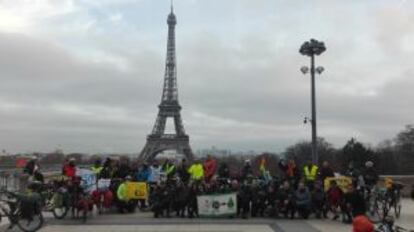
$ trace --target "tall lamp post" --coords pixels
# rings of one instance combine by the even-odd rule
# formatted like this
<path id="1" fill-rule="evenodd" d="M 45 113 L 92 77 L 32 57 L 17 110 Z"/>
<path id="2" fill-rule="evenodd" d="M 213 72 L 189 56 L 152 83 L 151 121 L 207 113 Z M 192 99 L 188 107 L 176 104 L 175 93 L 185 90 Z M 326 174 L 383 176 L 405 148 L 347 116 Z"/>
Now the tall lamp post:
<path id="1" fill-rule="evenodd" d="M 310 57 L 311 61 L 310 69 L 306 66 L 304 66 L 300 69 L 303 74 L 307 74 L 310 70 L 311 77 L 311 105 L 312 115 L 310 120 L 312 127 L 312 161 L 314 164 L 318 164 L 317 143 L 317 131 L 316 108 L 315 85 L 315 72 L 321 74 L 325 69 L 321 66 L 315 67 L 315 55 L 319 55 L 323 53 L 326 49 L 325 44 L 321 42 L 314 39 L 310 39 L 310 41 L 304 42 L 300 48 L 299 52 L 303 55 Z"/>

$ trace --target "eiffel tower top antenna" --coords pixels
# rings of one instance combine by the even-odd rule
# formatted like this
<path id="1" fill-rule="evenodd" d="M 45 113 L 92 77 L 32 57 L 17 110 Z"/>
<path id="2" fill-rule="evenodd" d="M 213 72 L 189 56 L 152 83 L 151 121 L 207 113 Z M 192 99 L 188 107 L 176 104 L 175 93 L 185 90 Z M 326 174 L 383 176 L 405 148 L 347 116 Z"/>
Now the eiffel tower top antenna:
<path id="1" fill-rule="evenodd" d="M 171 0 L 171 13 L 173 13 L 173 0 Z"/>

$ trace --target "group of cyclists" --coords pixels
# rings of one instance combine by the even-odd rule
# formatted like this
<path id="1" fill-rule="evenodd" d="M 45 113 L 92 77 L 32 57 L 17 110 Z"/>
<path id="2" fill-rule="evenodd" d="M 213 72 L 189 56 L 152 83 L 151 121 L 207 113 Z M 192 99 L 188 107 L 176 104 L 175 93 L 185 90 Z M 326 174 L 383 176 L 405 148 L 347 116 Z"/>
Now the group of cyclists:
<path id="1" fill-rule="evenodd" d="M 157 160 L 131 165 L 127 159 L 106 158 L 103 163 L 98 158 L 89 169 L 96 177 L 96 183 L 100 180 L 107 180 L 111 183 L 104 189 L 97 188 L 89 193 L 90 197 L 84 204 L 85 211 L 90 210 L 95 203 L 101 213 L 102 209 L 114 207 L 121 213 L 133 212 L 137 209 L 144 211 L 152 211 L 154 217 L 198 217 L 197 197 L 203 195 L 225 193 L 237 193 L 237 213 L 232 217 L 240 217 L 245 219 L 250 217 L 291 218 L 301 218 L 306 219 L 312 216 L 325 219 L 340 220 L 345 223 L 359 223 L 360 228 L 369 227 L 370 220 L 366 216 L 371 207 L 369 198 L 373 195 L 379 178 L 372 161 L 367 161 L 363 167 L 355 167 L 351 162 L 346 171 L 338 174 L 326 160 L 320 167 L 309 161 L 300 168 L 293 159 L 280 161 L 277 165 L 279 170 L 278 175 L 271 175 L 263 163 L 255 168 L 250 160 L 245 160 L 243 165 L 238 172 L 231 171 L 230 165 L 219 161 L 210 155 L 203 160 L 197 159 L 192 162 L 184 159 L 177 161 L 168 159 L 162 162 Z M 75 159 L 67 159 L 62 166 L 62 175 L 66 177 L 68 195 L 76 195 L 85 190 L 77 173 L 79 169 Z M 139 200 L 128 199 L 126 186 L 128 182 L 139 182 L 148 184 L 148 198 Z M 25 171 L 38 181 L 44 181 L 35 159 L 27 164 Z M 68 204 L 73 208 L 72 217 L 80 207 L 71 196 Z M 334 179 L 340 175 L 352 180 L 345 186 Z M 391 183 L 389 187 L 390 192 L 394 191 L 395 185 Z"/>

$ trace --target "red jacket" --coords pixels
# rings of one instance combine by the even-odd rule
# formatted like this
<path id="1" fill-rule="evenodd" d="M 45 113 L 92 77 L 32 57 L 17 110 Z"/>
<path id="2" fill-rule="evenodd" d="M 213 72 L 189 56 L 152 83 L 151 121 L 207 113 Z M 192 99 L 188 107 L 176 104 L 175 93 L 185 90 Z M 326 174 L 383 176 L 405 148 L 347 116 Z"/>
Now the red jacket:
<path id="1" fill-rule="evenodd" d="M 63 168 L 63 173 L 65 176 L 73 178 L 75 176 L 76 172 L 76 168 L 75 166 L 71 166 L 68 164 L 66 164 Z"/>
<path id="2" fill-rule="evenodd" d="M 367 217 L 363 215 L 358 215 L 360 216 L 356 216 L 353 220 L 353 232 L 374 232 L 374 227 L 373 225 Z"/>
<path id="3" fill-rule="evenodd" d="M 214 159 L 209 159 L 205 161 L 203 167 L 204 165 L 204 175 L 206 178 L 210 178 L 211 177 L 215 174 L 216 166 L 216 160 Z"/>

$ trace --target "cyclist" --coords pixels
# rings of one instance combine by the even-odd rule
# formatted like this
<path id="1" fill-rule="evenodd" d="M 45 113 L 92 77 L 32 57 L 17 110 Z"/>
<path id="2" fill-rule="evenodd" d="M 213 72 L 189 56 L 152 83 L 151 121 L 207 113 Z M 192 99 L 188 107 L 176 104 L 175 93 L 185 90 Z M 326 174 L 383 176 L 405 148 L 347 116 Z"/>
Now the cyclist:
<path id="1" fill-rule="evenodd" d="M 365 185 L 368 189 L 372 189 L 377 183 L 379 178 L 378 174 L 374 167 L 374 163 L 371 161 L 367 161 L 365 164 L 365 168 L 363 172 L 363 177 Z"/>
<path id="2" fill-rule="evenodd" d="M 64 175 L 70 178 L 74 178 L 76 174 L 76 168 L 75 159 L 70 157 L 69 162 L 65 163 L 63 167 L 63 175 Z"/>
<path id="3" fill-rule="evenodd" d="M 29 162 L 26 165 L 23 171 L 24 173 L 29 175 L 34 181 L 38 181 L 39 182 L 44 183 L 44 179 L 43 175 L 40 171 L 40 168 L 38 164 L 38 161 L 36 156 L 33 156 Z"/>

